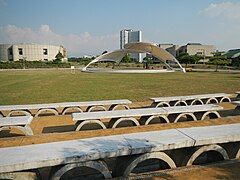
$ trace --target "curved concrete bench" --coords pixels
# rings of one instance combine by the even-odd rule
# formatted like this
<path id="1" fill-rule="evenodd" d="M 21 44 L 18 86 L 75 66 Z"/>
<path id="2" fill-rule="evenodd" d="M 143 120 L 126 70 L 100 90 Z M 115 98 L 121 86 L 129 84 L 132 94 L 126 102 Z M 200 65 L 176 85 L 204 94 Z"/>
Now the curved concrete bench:
<path id="1" fill-rule="evenodd" d="M 39 104 L 18 105 L 1 105 L 0 108 L 0 116 L 3 116 L 3 111 L 10 111 L 10 113 L 6 116 L 9 117 L 16 113 L 26 115 L 28 116 L 32 114 L 30 110 L 37 110 L 37 112 L 35 115 L 36 117 L 44 113 L 49 112 L 55 115 L 61 114 L 64 115 L 70 111 L 73 110 L 80 112 L 83 112 L 82 107 L 87 107 L 87 111 L 92 111 L 96 108 L 100 108 L 106 111 L 107 110 L 105 106 L 109 106 L 109 110 L 115 110 L 119 107 L 121 106 L 125 109 L 129 109 L 130 108 L 126 105 L 133 103 L 129 100 L 125 99 L 120 99 L 122 100 L 110 100 L 96 101 L 76 102 L 65 102 L 59 103 Z M 63 109 L 61 113 L 58 112 L 57 108 L 61 108 Z"/>
<path id="2" fill-rule="evenodd" d="M 19 116 L 17 117 L 8 117 L 0 118 L 0 131 L 12 128 L 18 129 L 19 130 L 26 135 L 33 135 L 33 133 L 29 125 L 30 125 L 31 122 L 33 118 L 32 116 Z"/>
<path id="3" fill-rule="evenodd" d="M 195 121 L 204 119 L 208 116 L 215 118 L 221 117 L 217 111 L 223 109 L 221 106 L 209 104 L 210 105 L 187 106 L 164 107 L 160 108 L 151 108 L 131 109 L 127 110 L 107 111 L 92 112 L 74 113 L 72 114 L 72 118 L 75 123 L 78 127 L 76 130 L 79 130 L 82 125 L 83 121 L 91 121 L 95 123 L 101 122 L 102 119 L 110 119 L 109 124 L 109 128 L 115 128 L 122 122 L 131 121 L 134 125 L 139 126 L 140 124 L 144 125 L 150 124 L 152 120 L 156 118 L 163 119 L 165 123 L 174 122 L 178 122 L 181 117 L 186 116 L 190 119 Z M 140 117 L 140 123 L 137 121 L 136 117 Z"/>
<path id="4" fill-rule="evenodd" d="M 231 94 L 221 93 L 217 93 L 213 94 L 206 94 L 194 95 L 180 96 L 164 97 L 150 98 L 153 102 L 151 106 L 153 107 L 170 106 L 179 106 L 196 105 L 194 104 L 198 105 L 218 103 L 225 102 L 231 102 L 230 95 Z"/>
<path id="5" fill-rule="evenodd" d="M 90 138 L 74 140 L 31 145 L 12 147 L 0 148 L 0 174 L 21 171 L 26 171 L 46 167 L 57 167 L 55 173 L 52 173 L 52 179 L 58 179 L 73 168 L 78 167 L 90 167 L 102 173 L 107 178 L 112 178 L 109 169 L 113 169 L 114 166 L 110 168 L 101 160 L 109 158 L 113 160 L 119 158 L 125 158 L 126 161 L 122 161 L 124 175 L 127 176 L 137 165 L 139 163 L 151 158 L 160 159 L 166 162 L 171 168 L 175 168 L 177 164 L 175 158 L 174 150 L 183 150 L 181 156 L 184 157 L 189 152 L 189 148 L 197 148 L 190 157 L 187 165 L 191 165 L 200 154 L 207 151 L 214 151 L 219 152 L 226 159 L 230 158 L 226 153 L 234 146 L 230 145 L 228 151 L 225 151 L 221 146 L 222 143 L 226 149 L 226 143 L 240 143 L 240 123 L 235 124 L 221 125 L 216 126 L 198 127 L 172 129 L 166 130 L 145 132 Z M 237 155 L 231 158 L 239 157 Z M 119 170 L 120 166 L 115 168 Z M 173 152 L 169 154 L 166 152 Z"/>

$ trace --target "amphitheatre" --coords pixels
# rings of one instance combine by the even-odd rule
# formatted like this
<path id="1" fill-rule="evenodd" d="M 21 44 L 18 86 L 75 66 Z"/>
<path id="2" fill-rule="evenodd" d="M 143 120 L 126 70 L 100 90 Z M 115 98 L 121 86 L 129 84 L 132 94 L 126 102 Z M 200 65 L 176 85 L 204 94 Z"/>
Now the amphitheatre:
<path id="1" fill-rule="evenodd" d="M 178 61 L 175 57 L 165 50 L 151 43 L 142 42 L 138 42 L 136 43 L 129 43 L 124 46 L 124 49 L 116 50 L 115 51 L 104 54 L 98 57 L 93 60 L 82 69 L 83 72 L 97 72 L 126 73 L 156 73 L 171 72 L 178 71 L 185 72 L 185 70 Z M 147 53 L 159 59 L 166 67 L 166 69 L 158 70 L 108 70 L 92 68 L 88 67 L 95 63 L 100 62 L 110 61 L 119 64 L 123 57 L 129 53 Z"/>
<path id="2" fill-rule="evenodd" d="M 126 45 L 125 49 L 111 52 L 98 57 L 83 68 L 83 73 L 79 70 L 71 74 L 69 69 L 45 70 L 0 71 L 1 88 L 0 123 L 0 179 L 125 179 L 152 178 L 157 177 L 166 179 L 199 178 L 210 178 L 237 179 L 240 165 L 240 107 L 239 74 L 226 72 L 186 72 L 177 60 L 161 49 L 146 43 L 134 43 Z M 128 52 L 147 52 L 161 59 L 167 67 L 166 73 L 125 72 L 121 73 L 85 73 L 94 71 L 90 66 L 94 63 L 107 60 L 117 62 Z M 168 60 L 173 61 L 176 66 L 172 67 Z"/>

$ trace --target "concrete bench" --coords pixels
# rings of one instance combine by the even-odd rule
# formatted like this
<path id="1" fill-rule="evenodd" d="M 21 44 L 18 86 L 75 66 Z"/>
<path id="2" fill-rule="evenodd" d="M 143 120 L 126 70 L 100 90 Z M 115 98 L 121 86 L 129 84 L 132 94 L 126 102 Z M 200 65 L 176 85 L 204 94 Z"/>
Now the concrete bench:
<path id="1" fill-rule="evenodd" d="M 151 108 L 131 109 L 127 110 L 107 111 L 92 112 L 76 113 L 72 113 L 72 118 L 75 122 L 77 126 L 76 131 L 79 131 L 86 124 L 90 124 L 94 123 L 100 125 L 104 130 L 106 127 L 101 120 L 104 119 L 110 119 L 109 124 L 109 128 L 115 128 L 122 122 L 127 121 L 131 121 L 134 125 L 139 126 L 140 124 L 144 125 L 148 125 L 155 118 L 159 118 L 160 123 L 162 120 L 166 123 L 174 122 L 175 124 L 182 116 L 187 116 L 187 118 L 191 118 L 191 120 L 204 119 L 208 116 L 211 118 L 219 118 L 220 116 L 217 111 L 223 109 L 221 106 L 210 104 L 207 105 L 189 106 L 162 107 L 156 108 Z M 136 118 L 136 117 L 140 117 L 140 123 Z"/>
<path id="2" fill-rule="evenodd" d="M 0 131 L 5 130 L 9 130 L 7 129 L 13 128 L 17 129 L 24 133 L 26 135 L 33 135 L 33 133 L 29 125 L 30 125 L 31 122 L 33 118 L 32 116 L 20 116 L 16 117 L 8 117 L 0 118 Z"/>
<path id="3" fill-rule="evenodd" d="M 58 167 L 50 175 L 47 179 L 58 180 L 66 173 L 77 167 L 88 167 L 100 172 L 106 178 L 112 178 L 113 173 L 117 170 L 123 176 L 128 176 L 135 167 L 142 162 L 154 158 L 164 161 L 171 168 L 175 168 L 180 166 L 180 162 L 185 162 L 184 165 L 189 166 L 203 153 L 213 151 L 221 155 L 224 159 L 238 158 L 239 151 L 240 131 L 240 123 L 235 124 L 201 127 L 182 128 L 165 130 L 108 136 L 66 141 L 48 143 L 14 147 L 0 148 L 0 177 L 7 177 L 8 173 L 26 171 L 34 172 L 37 169 L 47 167 Z M 100 161 L 103 159 L 110 159 L 113 161 Z M 180 161 L 182 157 L 188 160 Z M 116 173 L 114 177 L 119 177 Z M 235 143 L 234 147 L 231 143 Z"/>
<path id="4" fill-rule="evenodd" d="M 238 95 L 236 97 L 236 100 L 240 100 L 240 91 L 238 91 L 234 94 Z"/>
<path id="5" fill-rule="evenodd" d="M 86 111 L 90 112 L 97 108 L 101 108 L 101 109 L 106 111 L 108 109 L 104 106 L 109 106 L 108 110 L 116 110 L 119 106 L 123 106 L 126 110 L 130 108 L 126 105 L 132 103 L 131 101 L 126 99 L 121 99 L 123 100 L 112 100 L 96 101 L 76 102 L 65 102 L 59 103 L 39 104 L 18 105 L 4 105 L 0 106 L 0 116 L 2 115 L 3 117 L 3 111 L 10 111 L 10 113 L 6 116 L 11 116 L 14 114 L 18 113 L 23 114 L 29 116 L 33 115 L 32 114 L 30 110 L 37 110 L 37 112 L 35 115 L 36 117 L 43 113 L 50 112 L 56 115 L 62 114 L 63 115 L 72 110 L 74 110 L 78 112 L 83 112 L 82 107 L 87 107 Z M 58 108 L 59 108 L 63 109 L 60 114 L 57 109 Z"/>
<path id="6" fill-rule="evenodd" d="M 208 104 L 226 102 L 231 102 L 230 95 L 231 94 L 221 93 L 217 93 L 213 94 L 208 94 L 194 95 L 180 96 L 164 97 L 150 98 L 153 102 L 151 106 L 154 107 L 166 106 L 168 107 L 172 106 L 176 106 L 183 105 L 181 106 L 193 105 L 197 104 L 196 105 L 200 104 L 200 105 L 204 104 Z"/>

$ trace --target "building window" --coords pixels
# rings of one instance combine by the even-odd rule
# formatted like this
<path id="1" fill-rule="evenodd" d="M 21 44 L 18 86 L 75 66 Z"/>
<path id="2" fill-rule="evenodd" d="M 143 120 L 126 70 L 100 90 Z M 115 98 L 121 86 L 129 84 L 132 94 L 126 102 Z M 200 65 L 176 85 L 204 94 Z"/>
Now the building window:
<path id="1" fill-rule="evenodd" d="M 48 61 L 48 59 L 44 59 L 44 61 Z"/>
<path id="2" fill-rule="evenodd" d="M 17 50 L 19 51 L 19 55 L 23 55 L 23 50 L 24 49 L 20 48 Z"/>
<path id="3" fill-rule="evenodd" d="M 47 49 L 43 49 L 43 54 L 45 55 L 49 54 L 48 53 Z"/>

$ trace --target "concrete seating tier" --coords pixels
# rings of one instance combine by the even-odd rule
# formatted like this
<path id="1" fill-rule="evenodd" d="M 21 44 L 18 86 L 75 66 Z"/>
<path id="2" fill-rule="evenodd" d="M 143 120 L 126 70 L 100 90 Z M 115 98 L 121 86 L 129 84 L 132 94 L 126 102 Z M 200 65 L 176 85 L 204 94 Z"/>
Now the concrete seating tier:
<path id="1" fill-rule="evenodd" d="M 7 130 L 11 128 L 14 128 L 19 130 L 25 134 L 26 135 L 33 135 L 33 133 L 29 125 L 30 125 L 31 122 L 33 118 L 32 116 L 20 116 L 18 117 L 8 117 L 0 118 L 0 131 Z"/>
<path id="2" fill-rule="evenodd" d="M 156 108 L 151 108 L 131 109 L 127 110 L 105 111 L 91 112 L 77 113 L 73 113 L 72 116 L 73 121 L 75 121 L 77 126 L 76 131 L 79 131 L 86 124 L 94 124 L 92 123 L 98 124 L 101 128 L 106 129 L 106 127 L 101 120 L 106 119 L 110 119 L 108 126 L 110 128 L 115 128 L 122 122 L 130 121 L 133 124 L 137 126 L 142 125 L 146 125 L 150 124 L 152 120 L 158 118 L 159 122 L 167 123 L 174 122 L 174 123 L 178 122 L 181 118 L 185 116 L 188 120 L 192 120 L 196 121 L 205 119 L 206 117 L 215 118 L 220 118 L 218 111 L 223 109 L 221 106 L 210 104 L 207 105 L 189 106 L 162 107 Z M 139 121 L 135 118 L 140 117 Z"/>
<path id="3" fill-rule="evenodd" d="M 153 102 L 151 106 L 153 107 L 168 106 L 166 107 L 175 106 L 179 106 L 196 105 L 201 104 L 199 105 L 205 104 L 209 104 L 225 102 L 231 102 L 230 95 L 231 94 L 221 93 L 216 93 L 214 94 L 208 94 L 194 95 L 180 96 L 164 97 L 150 98 Z"/>
<path id="4" fill-rule="evenodd" d="M 66 102 L 58 103 L 42 104 L 38 104 L 18 105 L 4 105 L 0 106 L 0 116 L 3 116 L 3 111 L 10 111 L 10 113 L 6 116 L 11 116 L 16 113 L 23 114 L 28 116 L 32 115 L 31 111 L 29 110 L 37 110 L 37 112 L 35 115 L 36 117 L 43 113 L 50 112 L 56 115 L 62 114 L 63 115 L 72 110 L 79 112 L 83 112 L 82 107 L 86 107 L 86 111 L 90 112 L 97 108 L 101 108 L 101 109 L 106 111 L 107 110 L 106 106 L 109 106 L 108 110 L 116 110 L 119 106 L 123 106 L 126 110 L 130 108 L 126 105 L 132 103 L 130 100 L 124 99 L 120 99 L 122 100 L 112 100 L 96 101 L 76 102 Z M 58 111 L 58 107 L 59 108 L 63 109 L 60 114 Z"/>
<path id="5" fill-rule="evenodd" d="M 240 152 L 240 123 L 235 124 L 201 127 L 181 128 L 158 131 L 145 132 L 119 135 L 98 137 L 67 141 L 48 143 L 31 145 L 14 147 L 0 148 L 0 178 L 7 177 L 16 173 L 14 177 L 19 173 L 36 172 L 36 169 L 52 167 L 48 178 L 55 180 L 59 179 L 75 168 L 86 167 L 96 170 L 105 178 L 119 177 L 121 176 L 126 177 L 142 162 L 152 159 L 157 159 L 163 161 L 167 166 L 167 168 L 174 168 L 182 166 L 189 166 L 197 162 L 197 158 L 204 153 L 213 152 L 217 154 L 222 160 L 239 158 Z M 85 171 L 78 171 L 83 173 Z"/>

